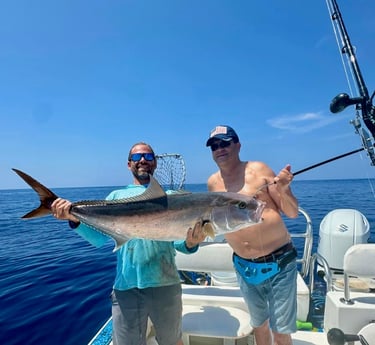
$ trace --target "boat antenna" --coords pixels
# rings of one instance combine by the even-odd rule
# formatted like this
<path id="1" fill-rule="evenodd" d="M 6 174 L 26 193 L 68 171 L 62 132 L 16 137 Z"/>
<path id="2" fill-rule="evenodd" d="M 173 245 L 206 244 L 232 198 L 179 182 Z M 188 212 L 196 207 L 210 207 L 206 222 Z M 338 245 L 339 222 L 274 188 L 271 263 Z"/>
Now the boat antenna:
<path id="1" fill-rule="evenodd" d="M 346 54 L 351 68 L 352 74 L 357 86 L 359 97 L 351 97 L 345 93 L 341 93 L 332 99 L 330 106 L 330 111 L 333 113 L 337 113 L 343 111 L 348 105 L 355 105 L 356 109 L 356 118 L 351 121 L 351 123 L 355 128 L 355 132 L 360 135 L 363 146 L 371 161 L 371 165 L 375 165 L 374 136 L 375 138 L 375 108 L 372 103 L 375 94 L 375 90 L 371 97 L 370 97 L 355 55 L 355 50 L 351 43 L 347 32 L 336 0 L 326 0 L 328 9 L 336 35 L 336 28 L 340 36 L 341 44 L 341 54 Z M 361 126 L 363 122 L 365 126 Z"/>

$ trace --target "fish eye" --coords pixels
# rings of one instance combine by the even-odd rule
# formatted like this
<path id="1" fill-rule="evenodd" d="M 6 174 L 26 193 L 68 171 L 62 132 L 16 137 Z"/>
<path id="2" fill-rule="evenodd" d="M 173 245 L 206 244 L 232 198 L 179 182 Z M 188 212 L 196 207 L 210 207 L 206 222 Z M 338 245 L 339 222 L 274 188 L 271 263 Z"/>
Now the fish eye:
<path id="1" fill-rule="evenodd" d="M 242 201 L 241 200 L 238 204 L 238 208 L 241 209 L 245 209 L 247 206 L 246 202 Z"/>

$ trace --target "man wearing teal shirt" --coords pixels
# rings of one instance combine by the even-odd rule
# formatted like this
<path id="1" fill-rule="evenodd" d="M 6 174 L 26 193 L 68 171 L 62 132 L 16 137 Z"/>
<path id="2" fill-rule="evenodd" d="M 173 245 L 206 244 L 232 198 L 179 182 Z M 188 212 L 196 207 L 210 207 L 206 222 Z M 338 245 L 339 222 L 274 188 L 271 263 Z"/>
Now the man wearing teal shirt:
<path id="1" fill-rule="evenodd" d="M 175 249 L 187 254 L 197 252 L 199 243 L 206 238 L 202 231 L 201 224 L 197 223 L 194 229 L 189 229 L 186 240 L 170 242 L 139 239 L 132 239 L 126 242 L 117 252 L 117 271 L 112 296 L 113 345 L 146 345 L 146 335 L 148 317 L 152 321 L 159 345 L 183 345 L 181 338 L 182 305 L 180 279 L 175 262 Z M 111 200 L 121 199 L 139 195 L 143 193 L 149 184 L 149 175 L 153 173 L 157 165 L 153 149 L 150 145 L 141 142 L 132 146 L 129 152 L 128 161 L 128 168 L 133 174 L 133 184 L 129 185 L 122 189 L 111 192 L 106 199 Z M 69 213 L 71 202 L 60 198 L 52 204 L 52 212 L 57 219 L 68 219 L 71 227 L 76 229 L 79 234 L 95 246 L 101 246 L 107 241 L 108 237 L 80 223 L 74 216 Z"/>

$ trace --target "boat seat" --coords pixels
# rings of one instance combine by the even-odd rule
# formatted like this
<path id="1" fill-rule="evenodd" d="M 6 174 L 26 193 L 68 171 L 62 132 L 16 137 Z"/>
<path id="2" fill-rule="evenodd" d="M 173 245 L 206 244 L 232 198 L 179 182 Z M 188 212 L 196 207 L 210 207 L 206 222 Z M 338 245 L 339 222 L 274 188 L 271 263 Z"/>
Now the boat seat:
<path id="1" fill-rule="evenodd" d="M 249 314 L 245 311 L 236 307 L 223 306 L 197 305 L 185 305 L 183 307 L 182 327 L 183 331 L 183 341 L 185 345 L 190 344 L 190 337 L 193 336 L 207 338 L 216 338 L 225 339 L 225 344 L 235 344 L 237 339 L 241 339 L 248 336 L 252 331 Z"/>
<path id="2" fill-rule="evenodd" d="M 204 242 L 196 253 L 188 255 L 178 252 L 176 256 L 176 263 L 179 270 L 195 272 L 204 272 L 210 274 L 217 272 L 219 277 L 227 274 L 225 283 L 220 287 L 220 280 L 215 280 L 215 285 L 206 286 L 204 285 L 194 285 L 182 284 L 182 296 L 183 306 L 182 323 L 183 339 L 184 345 L 190 345 L 190 337 L 213 338 L 224 339 L 224 344 L 229 345 L 236 344 L 236 340 L 247 337 L 252 331 L 250 324 L 250 318 L 246 304 L 243 299 L 240 290 L 238 286 L 228 286 L 227 281 L 228 275 L 232 274 L 234 283 L 228 285 L 236 285 L 236 279 L 231 257 L 233 252 L 230 246 L 226 243 L 206 243 Z"/>
<path id="3" fill-rule="evenodd" d="M 352 291 L 350 284 L 350 277 L 366 278 L 370 279 L 375 277 L 375 267 L 373 263 L 375 262 L 375 244 L 371 243 L 365 244 L 357 244 L 350 247 L 345 253 L 343 261 L 344 283 L 344 287 L 343 291 L 327 291 L 325 311 L 325 327 L 326 331 L 332 328 L 339 328 L 346 334 L 356 334 L 365 326 L 375 321 L 375 292 L 370 292 Z"/>
<path id="4" fill-rule="evenodd" d="M 220 338 L 225 339 L 225 344 L 235 344 L 238 339 L 249 337 L 253 330 L 250 324 L 250 318 L 247 307 L 238 285 L 232 261 L 233 249 L 226 243 L 204 243 L 195 254 L 185 254 L 178 252 L 176 256 L 176 264 L 179 270 L 195 272 L 204 272 L 216 276 L 211 281 L 213 286 L 182 284 L 183 315 L 182 320 L 183 341 L 185 345 L 189 345 L 189 336 L 196 336 L 204 338 Z M 302 321 L 306 321 L 309 309 L 309 290 L 302 278 L 298 274 L 297 285 L 298 296 L 297 301 L 297 318 Z"/>

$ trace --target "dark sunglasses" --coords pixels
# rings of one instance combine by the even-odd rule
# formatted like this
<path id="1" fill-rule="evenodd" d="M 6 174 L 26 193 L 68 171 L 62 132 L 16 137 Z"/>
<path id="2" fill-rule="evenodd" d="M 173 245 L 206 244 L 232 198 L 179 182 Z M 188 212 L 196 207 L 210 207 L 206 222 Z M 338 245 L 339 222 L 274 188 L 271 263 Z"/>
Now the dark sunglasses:
<path id="1" fill-rule="evenodd" d="M 155 157 L 154 153 L 135 153 L 130 155 L 130 159 L 135 162 L 139 161 L 143 158 L 142 157 L 147 161 L 152 161 L 156 158 Z"/>
<path id="2" fill-rule="evenodd" d="M 232 140 L 228 141 L 220 141 L 216 143 L 212 143 L 214 144 L 210 145 L 211 149 L 212 153 L 213 152 L 220 148 L 224 148 L 230 146 L 232 142 Z"/>

